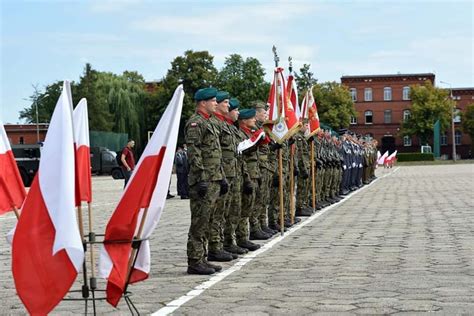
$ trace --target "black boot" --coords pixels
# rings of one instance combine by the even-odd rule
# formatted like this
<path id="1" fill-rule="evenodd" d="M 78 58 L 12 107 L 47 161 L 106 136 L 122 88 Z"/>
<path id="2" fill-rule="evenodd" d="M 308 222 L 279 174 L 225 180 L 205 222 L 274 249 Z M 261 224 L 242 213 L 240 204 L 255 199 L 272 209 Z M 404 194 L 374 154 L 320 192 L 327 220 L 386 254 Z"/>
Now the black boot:
<path id="1" fill-rule="evenodd" d="M 207 258 L 208 261 L 213 261 L 224 262 L 231 261 L 233 260 L 233 256 L 226 252 L 221 251 L 215 252 L 213 252 L 209 251 Z"/>
<path id="2" fill-rule="evenodd" d="M 189 274 L 208 275 L 212 274 L 216 272 L 216 270 L 208 266 L 204 263 L 198 263 L 196 264 L 188 265 L 187 272 Z"/>
<path id="3" fill-rule="evenodd" d="M 248 253 L 248 250 L 246 248 L 242 248 L 236 245 L 231 245 L 229 246 L 224 246 L 224 250 L 230 253 L 235 254 L 242 255 Z"/>
<path id="4" fill-rule="evenodd" d="M 238 246 L 249 250 L 250 251 L 254 251 L 260 248 L 261 246 L 258 244 L 256 244 L 248 240 L 244 241 L 239 241 L 237 244 Z"/>
<path id="5" fill-rule="evenodd" d="M 266 240 L 270 238 L 271 238 L 271 236 L 265 233 L 261 230 L 258 230 L 250 234 L 250 240 Z"/>
<path id="6" fill-rule="evenodd" d="M 206 260 L 205 259 L 204 264 L 213 269 L 217 272 L 220 272 L 222 269 L 222 267 L 218 265 L 215 265 L 211 263 Z"/>

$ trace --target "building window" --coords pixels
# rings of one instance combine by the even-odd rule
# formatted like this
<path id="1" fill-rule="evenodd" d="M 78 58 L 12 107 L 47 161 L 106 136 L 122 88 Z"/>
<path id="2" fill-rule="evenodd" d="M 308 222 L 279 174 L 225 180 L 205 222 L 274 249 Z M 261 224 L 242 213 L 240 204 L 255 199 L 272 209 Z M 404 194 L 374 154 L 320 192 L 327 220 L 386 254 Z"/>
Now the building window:
<path id="1" fill-rule="evenodd" d="M 19 139 L 19 144 L 24 144 L 24 139 L 25 138 L 21 137 Z"/>
<path id="2" fill-rule="evenodd" d="M 402 95 L 403 100 L 410 100 L 409 93 L 410 95 L 410 87 L 406 86 L 407 87 L 403 87 L 403 97 Z"/>
<path id="3" fill-rule="evenodd" d="M 384 113 L 384 123 L 388 124 L 392 122 L 392 111 L 390 110 L 385 110 Z"/>
<path id="4" fill-rule="evenodd" d="M 364 96 L 364 100 L 367 101 L 372 101 L 372 88 L 365 88 L 364 93 L 365 91 Z"/>
<path id="5" fill-rule="evenodd" d="M 391 101 L 392 99 L 392 88 L 390 87 L 385 87 L 384 90 L 384 101 Z"/>
<path id="6" fill-rule="evenodd" d="M 353 116 L 351 116 L 350 120 L 350 124 L 352 125 L 356 125 L 357 123 L 357 117 Z"/>
<path id="7" fill-rule="evenodd" d="M 372 124 L 373 122 L 373 115 L 372 111 L 368 110 L 369 111 L 365 111 L 365 124 Z"/>
<path id="8" fill-rule="evenodd" d="M 404 146 L 412 146 L 412 141 L 410 136 L 404 136 L 403 140 Z"/>
<path id="9" fill-rule="evenodd" d="M 461 112 L 460 109 L 456 108 L 455 110 L 454 108 L 454 117 L 453 122 L 456 123 L 461 123 L 461 114 L 460 116 Z"/>
<path id="10" fill-rule="evenodd" d="M 457 145 L 461 145 L 461 138 L 462 134 L 461 131 L 456 131 L 455 134 L 455 144 Z"/>
<path id="11" fill-rule="evenodd" d="M 355 88 L 351 88 L 350 90 L 351 96 L 353 101 L 357 101 L 357 89 Z"/>
<path id="12" fill-rule="evenodd" d="M 406 121 L 404 122 L 408 121 L 411 115 L 411 111 L 409 110 L 404 110 L 403 113 L 403 121 Z"/>
<path id="13" fill-rule="evenodd" d="M 447 145 L 447 140 L 448 138 L 446 133 L 445 133 L 441 135 L 440 140 L 440 145 L 445 146 Z"/>

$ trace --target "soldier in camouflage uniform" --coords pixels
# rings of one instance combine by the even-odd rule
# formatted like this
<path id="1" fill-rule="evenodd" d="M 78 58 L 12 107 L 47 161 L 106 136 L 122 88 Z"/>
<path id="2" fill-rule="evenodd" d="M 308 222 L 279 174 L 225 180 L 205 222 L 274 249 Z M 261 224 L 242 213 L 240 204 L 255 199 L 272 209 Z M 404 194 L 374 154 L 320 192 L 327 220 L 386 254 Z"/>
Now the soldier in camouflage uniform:
<path id="1" fill-rule="evenodd" d="M 256 193 L 260 176 L 258 165 L 258 156 L 257 149 L 255 146 L 250 149 L 242 153 L 242 157 L 244 161 L 242 194 L 242 200 L 241 217 L 236 231 L 237 243 L 238 246 L 253 251 L 261 247 L 259 245 L 254 243 L 249 240 L 250 235 L 249 224 L 249 217 L 255 217 L 255 203 Z M 255 117 L 256 113 L 255 109 L 243 109 L 239 115 L 239 128 L 246 134 L 247 138 L 251 138 L 256 127 L 256 121 Z"/>
<path id="2" fill-rule="evenodd" d="M 251 236 L 251 239 L 267 239 L 278 232 L 268 227 L 268 215 L 270 200 L 270 191 L 275 162 L 270 160 L 271 153 L 270 152 L 270 139 L 267 134 L 264 141 L 261 142 L 257 148 L 258 152 L 258 162 L 260 174 L 260 183 L 257 191 L 256 208 L 257 220 L 258 222 L 253 225 L 257 226 L 254 232 Z M 253 105 L 256 111 L 256 125 L 258 129 L 262 129 L 264 122 L 268 119 L 267 106 L 264 102 L 257 102 Z"/>
<path id="3" fill-rule="evenodd" d="M 297 135 L 295 135 L 296 141 L 296 153 L 298 164 L 298 170 L 296 198 L 296 209 L 295 216 L 310 216 L 314 211 L 310 205 L 308 204 L 311 199 L 311 184 L 310 171 L 311 167 L 310 156 L 310 145 L 307 140 L 305 135 L 308 130 L 308 124 L 304 123 L 301 128 Z"/>
<path id="4" fill-rule="evenodd" d="M 228 92 L 222 91 L 218 91 L 216 96 L 217 108 L 214 114 L 216 125 L 219 129 L 219 140 L 222 152 L 222 157 L 223 167 L 229 186 L 229 190 L 232 191 L 237 167 L 237 159 L 236 150 L 238 142 L 230 124 L 226 121 L 226 116 L 229 112 L 229 103 L 230 97 Z M 208 255 L 208 261 L 222 261 L 220 262 L 230 261 L 237 258 L 237 254 L 233 254 L 225 251 L 223 247 L 224 235 L 224 228 L 229 212 L 229 208 L 232 194 L 226 194 L 219 197 L 216 204 L 210 220 L 209 250 Z"/>
<path id="5" fill-rule="evenodd" d="M 323 205 L 323 201 L 322 196 L 324 179 L 325 175 L 325 170 L 323 150 L 323 135 L 324 135 L 322 131 L 318 131 L 316 135 L 313 138 L 315 150 L 316 168 L 316 207 L 318 210 L 328 205 Z"/>
<path id="6" fill-rule="evenodd" d="M 207 260 L 208 239 L 210 228 L 210 220 L 219 195 L 227 193 L 228 187 L 222 167 L 222 157 L 219 139 L 219 129 L 210 118 L 215 111 L 217 106 L 216 98 L 217 90 L 213 88 L 205 88 L 197 91 L 194 96 L 197 104 L 196 111 L 187 122 L 185 128 L 185 135 L 188 151 L 190 170 L 189 174 L 191 221 L 188 236 L 187 248 L 188 266 L 187 273 L 192 274 L 212 274 L 223 269 L 219 266 L 211 264 Z"/>
<path id="7" fill-rule="evenodd" d="M 244 141 L 247 137 L 241 130 L 236 127 L 234 123 L 237 121 L 239 113 L 239 101 L 233 97 L 230 101 L 229 111 L 226 116 L 226 120 L 232 133 L 236 146 L 234 153 L 236 160 L 235 176 L 233 178 L 230 185 L 229 196 L 229 203 L 226 212 L 226 217 L 223 241 L 224 239 L 224 250 L 234 254 L 244 254 L 249 251 L 245 248 L 237 246 L 236 232 L 240 219 L 242 204 L 241 205 L 242 197 L 242 184 L 243 162 L 242 156 L 236 152 L 237 143 Z M 223 156 L 226 156 L 223 148 Z"/>

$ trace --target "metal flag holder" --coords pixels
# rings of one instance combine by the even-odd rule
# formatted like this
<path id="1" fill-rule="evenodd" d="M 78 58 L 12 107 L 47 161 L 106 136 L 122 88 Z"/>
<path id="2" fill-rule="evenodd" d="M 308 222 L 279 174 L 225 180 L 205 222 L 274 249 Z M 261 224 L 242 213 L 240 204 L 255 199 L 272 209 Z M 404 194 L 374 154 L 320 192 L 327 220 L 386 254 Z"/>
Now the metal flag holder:
<path id="1" fill-rule="evenodd" d="M 106 301 L 105 289 L 99 289 L 97 286 L 97 279 L 94 275 L 93 259 L 91 261 L 91 278 L 88 277 L 86 261 L 84 259 L 83 268 L 83 284 L 81 289 L 74 289 L 69 291 L 70 296 L 63 298 L 63 301 L 84 301 L 84 314 L 88 316 L 89 302 L 92 302 L 93 316 L 97 315 L 96 304 L 97 301 Z M 122 244 L 127 243 L 131 244 L 132 252 L 132 267 L 134 266 L 137 259 L 140 247 L 142 242 L 149 239 L 147 238 L 137 238 L 135 237 L 131 240 L 111 240 L 103 241 L 105 234 L 96 234 L 91 231 L 88 235 L 84 235 L 89 239 L 83 239 L 84 252 L 87 253 L 88 245 L 90 250 L 94 244 Z M 140 315 L 140 313 L 131 299 L 133 293 L 127 289 L 130 281 L 131 273 L 129 273 L 125 285 L 124 291 L 122 295 L 126 303 L 131 315 Z M 80 292 L 81 297 L 74 297 Z M 103 240 L 97 240 L 97 237 L 101 237 Z M 91 251 L 91 258 L 93 258 L 93 252 Z"/>

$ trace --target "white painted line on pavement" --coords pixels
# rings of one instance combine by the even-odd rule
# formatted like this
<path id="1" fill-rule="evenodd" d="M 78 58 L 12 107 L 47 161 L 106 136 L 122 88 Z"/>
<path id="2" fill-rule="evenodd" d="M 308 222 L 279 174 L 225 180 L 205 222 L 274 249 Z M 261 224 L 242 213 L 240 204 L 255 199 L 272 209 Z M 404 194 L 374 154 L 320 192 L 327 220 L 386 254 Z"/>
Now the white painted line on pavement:
<path id="1" fill-rule="evenodd" d="M 317 218 L 338 205 L 345 202 L 351 197 L 366 189 L 379 180 L 396 172 L 401 167 L 398 167 L 391 172 L 383 175 L 377 178 L 369 184 L 347 195 L 344 199 L 325 208 L 290 228 L 283 236 L 279 235 L 273 238 L 268 242 L 262 245 L 262 247 L 255 251 L 247 254 L 236 262 L 233 266 L 219 273 L 214 275 L 208 280 L 195 287 L 195 288 L 179 298 L 170 302 L 151 315 L 155 316 L 162 316 L 170 314 L 187 302 L 203 293 L 207 289 L 211 287 L 225 278 L 229 275 L 241 269 L 245 265 L 250 262 L 259 255 L 267 251 L 284 239 L 298 230 L 314 221 Z"/>

